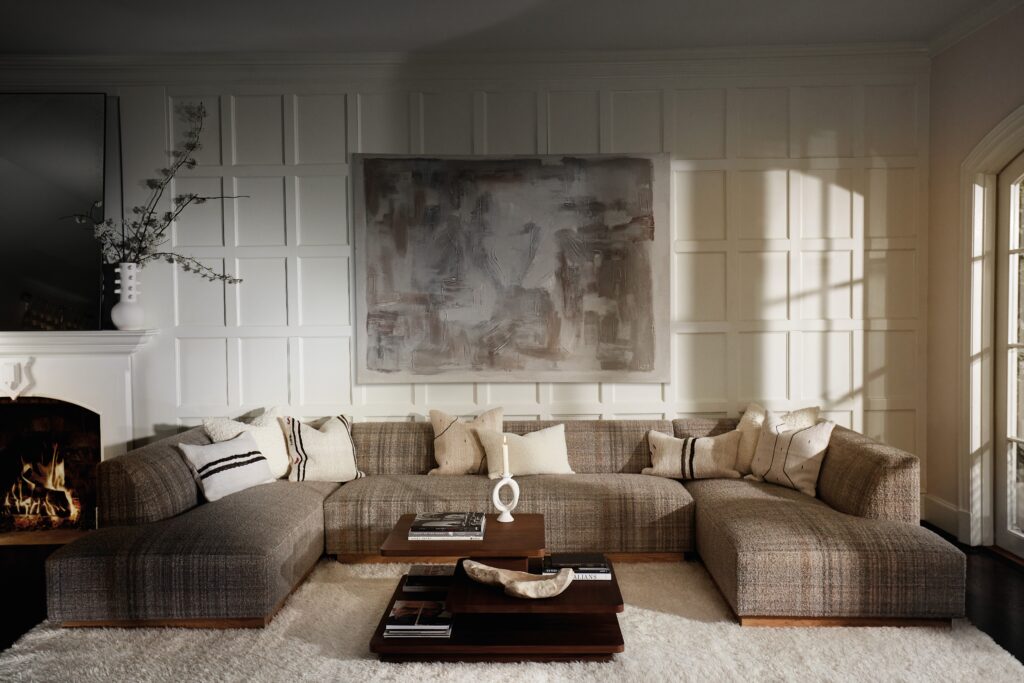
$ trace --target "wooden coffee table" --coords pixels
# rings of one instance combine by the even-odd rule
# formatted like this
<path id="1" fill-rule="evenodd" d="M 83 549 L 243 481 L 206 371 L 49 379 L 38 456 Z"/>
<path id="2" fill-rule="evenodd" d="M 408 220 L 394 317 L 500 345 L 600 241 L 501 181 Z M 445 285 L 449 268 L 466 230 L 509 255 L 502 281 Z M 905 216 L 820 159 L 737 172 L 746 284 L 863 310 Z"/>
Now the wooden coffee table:
<path id="1" fill-rule="evenodd" d="M 448 591 L 435 593 L 405 592 L 403 578 L 389 601 L 370 643 L 370 650 L 384 661 L 609 661 L 625 650 L 617 615 L 625 608 L 614 571 L 611 581 L 575 581 L 560 596 L 541 600 L 528 600 L 508 597 L 498 588 L 477 583 L 467 576 L 460 560 Z M 406 535 L 413 515 L 404 515 L 380 549 L 384 557 L 418 557 L 471 556 L 489 564 L 539 570 L 544 551 L 543 515 L 517 515 L 514 523 L 502 524 L 489 515 L 484 541 L 409 541 Z M 395 600 L 444 600 L 453 616 L 452 636 L 447 639 L 383 638 L 386 622 Z"/>
<path id="2" fill-rule="evenodd" d="M 488 514 L 483 541 L 452 540 L 440 541 L 408 540 L 408 531 L 414 519 L 414 514 L 402 515 L 380 548 L 379 553 L 385 557 L 403 558 L 418 557 L 470 557 L 494 566 L 522 571 L 527 571 L 530 558 L 544 558 L 545 552 L 544 516 L 540 514 L 518 514 L 512 523 L 498 523 L 496 514 Z"/>

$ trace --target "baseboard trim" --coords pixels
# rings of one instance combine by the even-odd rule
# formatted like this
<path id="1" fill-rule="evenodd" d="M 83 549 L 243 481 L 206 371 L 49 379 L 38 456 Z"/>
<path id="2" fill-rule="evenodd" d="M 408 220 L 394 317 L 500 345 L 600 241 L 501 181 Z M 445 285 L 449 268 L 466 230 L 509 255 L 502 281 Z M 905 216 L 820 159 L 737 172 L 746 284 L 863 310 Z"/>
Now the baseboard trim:
<path id="1" fill-rule="evenodd" d="M 186 628 L 213 629 L 247 629 L 262 628 L 269 624 L 277 610 L 272 614 L 263 617 L 208 619 L 158 619 L 124 620 L 70 621 L 61 622 L 61 626 L 65 628 Z"/>
<path id="2" fill-rule="evenodd" d="M 746 627 L 914 627 L 951 628 L 953 620 L 940 618 L 896 618 L 874 617 L 799 617 L 777 616 L 741 616 L 737 618 L 741 626 Z"/>
<path id="3" fill-rule="evenodd" d="M 951 535 L 958 538 L 961 524 L 961 511 L 953 504 L 932 494 L 921 494 L 922 519 L 939 528 Z"/>

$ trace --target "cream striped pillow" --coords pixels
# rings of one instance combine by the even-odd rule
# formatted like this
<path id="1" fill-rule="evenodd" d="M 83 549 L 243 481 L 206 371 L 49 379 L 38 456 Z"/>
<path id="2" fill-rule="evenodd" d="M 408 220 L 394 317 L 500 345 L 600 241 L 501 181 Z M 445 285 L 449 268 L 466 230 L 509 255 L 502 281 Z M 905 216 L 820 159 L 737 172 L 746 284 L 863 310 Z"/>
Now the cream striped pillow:
<path id="1" fill-rule="evenodd" d="M 712 478 L 738 478 L 742 475 L 735 469 L 740 435 L 736 430 L 712 437 L 688 438 L 677 438 L 651 429 L 647 436 L 652 459 L 652 467 L 644 468 L 642 474 L 685 480 Z"/>

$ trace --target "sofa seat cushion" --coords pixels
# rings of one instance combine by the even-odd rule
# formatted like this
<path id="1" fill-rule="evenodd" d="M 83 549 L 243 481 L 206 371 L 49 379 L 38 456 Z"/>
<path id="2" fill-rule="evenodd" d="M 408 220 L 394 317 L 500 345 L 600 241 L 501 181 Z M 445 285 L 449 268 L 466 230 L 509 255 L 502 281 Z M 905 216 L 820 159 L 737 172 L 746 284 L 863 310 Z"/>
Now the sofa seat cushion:
<path id="1" fill-rule="evenodd" d="M 323 501 L 339 485 L 321 482 L 299 483 L 277 481 L 238 492 L 166 520 L 141 525 L 103 528 L 89 534 L 52 554 L 46 564 L 49 619 L 61 622 L 249 618 L 269 616 L 314 565 L 324 552 Z"/>
<path id="2" fill-rule="evenodd" d="M 964 615 L 966 557 L 958 549 L 919 525 L 852 516 L 836 511 L 817 499 L 772 484 L 741 480 L 704 480 L 685 484 L 695 500 L 697 549 L 708 570 L 737 615 L 750 616 L 951 618 Z"/>
<path id="3" fill-rule="evenodd" d="M 513 514 L 544 513 L 547 551 L 658 552 L 681 552 L 693 549 L 693 499 L 677 481 L 635 474 L 576 474 L 572 475 L 536 475 L 517 477 L 521 492 L 519 504 Z M 400 516 L 406 513 L 440 511 L 493 511 L 489 500 L 495 482 L 482 475 L 431 477 L 423 475 L 380 475 L 349 482 L 325 501 L 325 519 L 328 553 L 337 555 L 376 553 Z"/>

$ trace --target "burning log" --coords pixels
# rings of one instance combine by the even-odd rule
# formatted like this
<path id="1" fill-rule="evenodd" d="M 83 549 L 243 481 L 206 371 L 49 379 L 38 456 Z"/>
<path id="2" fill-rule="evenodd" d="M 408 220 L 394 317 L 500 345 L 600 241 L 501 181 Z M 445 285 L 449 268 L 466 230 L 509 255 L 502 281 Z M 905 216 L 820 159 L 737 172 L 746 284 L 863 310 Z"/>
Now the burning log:
<path id="1" fill-rule="evenodd" d="M 27 462 L 21 457 L 21 474 L 4 495 L 3 510 L 5 515 L 14 518 L 15 527 L 20 529 L 33 528 L 54 528 L 66 523 L 75 524 L 82 509 L 73 491 L 65 485 L 65 470 L 64 461 L 59 452 L 59 446 L 54 444 L 48 461 L 37 463 Z"/>

